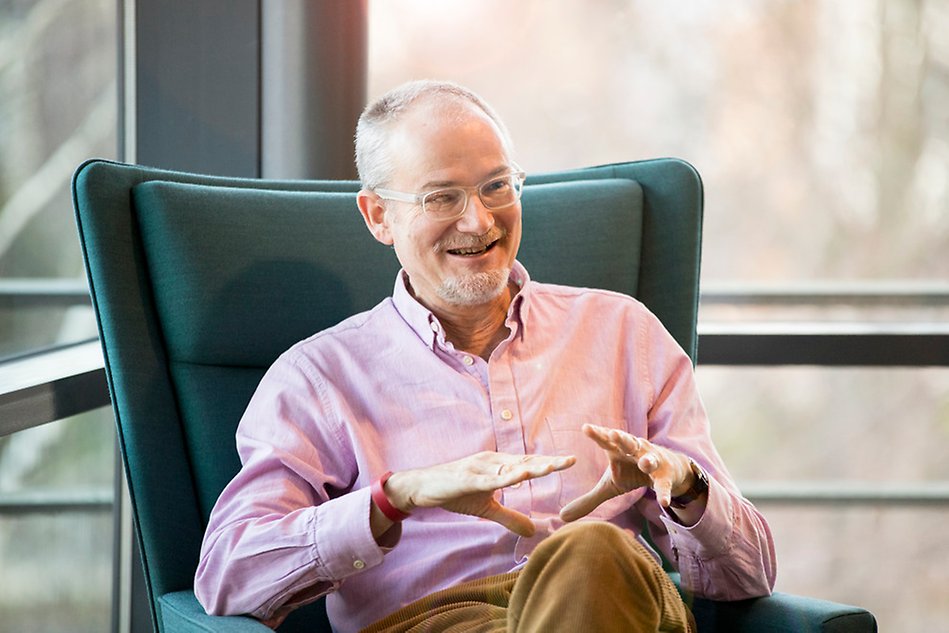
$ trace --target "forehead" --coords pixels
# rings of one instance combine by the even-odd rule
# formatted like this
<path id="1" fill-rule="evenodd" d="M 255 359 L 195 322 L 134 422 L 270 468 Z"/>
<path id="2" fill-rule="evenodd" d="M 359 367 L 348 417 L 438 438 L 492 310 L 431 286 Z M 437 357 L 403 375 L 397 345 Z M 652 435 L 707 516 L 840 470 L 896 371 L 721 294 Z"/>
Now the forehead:
<path id="1" fill-rule="evenodd" d="M 459 101 L 439 102 L 428 101 L 414 105 L 391 130 L 390 143 L 396 180 L 417 184 L 430 182 L 445 183 L 476 180 L 510 163 L 508 148 L 498 127 L 489 116 L 473 104 Z"/>

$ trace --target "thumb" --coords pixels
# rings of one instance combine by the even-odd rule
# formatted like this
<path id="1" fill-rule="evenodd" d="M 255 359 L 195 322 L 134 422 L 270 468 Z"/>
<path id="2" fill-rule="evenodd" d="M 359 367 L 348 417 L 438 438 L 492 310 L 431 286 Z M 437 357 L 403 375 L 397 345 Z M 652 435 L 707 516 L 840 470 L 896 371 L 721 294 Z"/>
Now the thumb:
<path id="1" fill-rule="evenodd" d="M 620 492 L 612 482 L 612 474 L 608 467 L 597 484 L 588 492 L 567 504 L 560 512 L 560 518 L 566 522 L 573 521 L 587 515 L 604 502 L 620 494 Z"/>
<path id="2" fill-rule="evenodd" d="M 534 524 L 529 517 L 515 510 L 506 507 L 500 504 L 496 504 L 481 516 L 484 518 L 496 522 L 514 533 L 524 537 L 529 537 L 534 535 L 536 529 Z"/>
<path id="3" fill-rule="evenodd" d="M 671 503 L 671 488 L 672 490 L 671 482 L 666 478 L 661 479 L 654 480 L 654 492 L 655 490 L 657 500 L 661 507 L 668 508 Z"/>

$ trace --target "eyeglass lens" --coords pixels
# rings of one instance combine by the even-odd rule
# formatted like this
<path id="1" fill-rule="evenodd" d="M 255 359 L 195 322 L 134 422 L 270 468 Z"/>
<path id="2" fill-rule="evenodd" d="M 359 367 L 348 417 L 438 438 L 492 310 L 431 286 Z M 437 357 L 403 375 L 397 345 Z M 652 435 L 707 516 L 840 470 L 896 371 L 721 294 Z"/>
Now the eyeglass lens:
<path id="1" fill-rule="evenodd" d="M 486 208 L 493 209 L 502 208 L 516 202 L 520 194 L 521 180 L 514 173 L 492 179 L 482 184 L 478 190 L 479 197 Z M 467 190 L 460 188 L 447 188 L 430 192 L 424 196 L 422 200 L 424 211 L 433 215 L 446 216 L 462 213 L 467 203 Z"/>

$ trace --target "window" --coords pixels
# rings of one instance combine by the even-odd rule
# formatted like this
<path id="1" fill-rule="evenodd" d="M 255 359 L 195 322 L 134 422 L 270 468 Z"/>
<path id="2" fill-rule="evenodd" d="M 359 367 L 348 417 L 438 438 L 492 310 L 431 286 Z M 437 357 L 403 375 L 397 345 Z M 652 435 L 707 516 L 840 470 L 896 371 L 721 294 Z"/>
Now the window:
<path id="1" fill-rule="evenodd" d="M 110 410 L 98 410 L 0 438 L 0 584 L 5 588 L 0 594 L 0 610 L 4 615 L 4 629 L 54 633 L 62 631 L 97 633 L 108 630 L 112 613 L 113 549 L 113 524 L 112 509 L 114 458 L 114 435 Z"/>
<path id="2" fill-rule="evenodd" d="M 116 42 L 116 3 L 111 0 L 33 0 L 0 4 L 0 358 L 25 351 L 96 336 L 95 321 L 84 297 L 85 282 L 70 200 L 70 177 L 80 162 L 92 156 L 115 157 L 117 141 Z"/>
<path id="3" fill-rule="evenodd" d="M 943 2 L 839 1 L 827 0 L 762 2 L 750 1 L 668 3 L 563 1 L 552 7 L 544 2 L 458 1 L 437 7 L 419 0 L 372 3 L 370 9 L 370 97 L 410 78 L 452 78 L 482 93 L 499 111 L 513 133 L 520 164 L 529 172 L 675 155 L 695 164 L 706 185 L 705 281 L 780 282 L 824 280 L 945 279 L 949 271 L 949 191 L 949 120 L 944 116 L 949 98 L 949 50 L 942 35 L 949 30 L 949 7 Z"/>
<path id="4" fill-rule="evenodd" d="M 408 79 L 451 78 L 480 92 L 495 106 L 513 133 L 520 163 L 528 173 L 674 155 L 693 163 L 704 179 L 706 198 L 700 331 L 763 325 L 778 333 L 805 326 L 816 330 L 907 327 L 945 328 L 949 291 L 949 130 L 949 50 L 942 35 L 949 27 L 949 6 L 942 2 L 808 0 L 665 3 L 564 1 L 559 3 L 464 0 L 438 6 L 419 0 L 402 0 L 370 4 L 369 98 Z M 697 374 L 719 448 L 740 484 L 771 499 L 811 489 L 859 498 L 890 486 L 905 491 L 945 490 L 949 417 L 946 369 L 699 366 Z M 759 501 L 775 528 L 779 557 L 778 589 L 866 606 L 877 614 L 881 628 L 935 628 L 948 615 L 937 607 L 930 588 L 946 586 L 937 540 L 906 539 L 906 526 L 949 519 L 947 505 L 816 501 Z M 883 567 L 902 581 L 905 590 L 897 596 L 871 572 Z M 909 594 L 921 596 L 915 605 L 902 599 Z M 887 458 L 899 465 L 887 471 Z"/>
<path id="5" fill-rule="evenodd" d="M 117 142 L 116 2 L 112 0 L 17 0 L 0 3 L 0 360 L 97 336 L 88 298 L 70 198 L 70 179 L 75 168 L 89 156 L 115 157 Z M 108 629 L 112 613 L 114 431 L 110 415 L 103 409 L 0 437 L 0 573 L 2 626 L 11 630 L 99 632 Z M 17 407 L 0 411 L 0 421 L 9 422 Z M 0 393 L 8 386 L 0 379 Z"/>

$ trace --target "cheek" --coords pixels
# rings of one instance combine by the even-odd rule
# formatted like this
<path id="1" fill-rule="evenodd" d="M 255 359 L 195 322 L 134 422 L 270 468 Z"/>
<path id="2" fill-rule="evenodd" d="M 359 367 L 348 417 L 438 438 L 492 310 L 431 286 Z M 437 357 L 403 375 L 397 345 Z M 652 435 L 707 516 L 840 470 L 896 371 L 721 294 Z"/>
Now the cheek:
<path id="1" fill-rule="evenodd" d="M 396 246 L 399 252 L 407 254 L 413 261 L 422 262 L 438 257 L 439 253 L 435 247 L 439 239 L 443 236 L 443 232 L 421 229 L 416 230 L 409 230 L 399 234 L 396 241 Z"/>
<path id="2" fill-rule="evenodd" d="M 414 250 L 421 254 L 428 255 L 437 254 L 438 245 L 450 235 L 451 231 L 449 227 L 433 225 L 429 223 L 427 224 L 418 226 L 409 231 L 406 237 L 414 245 Z"/>
<path id="3" fill-rule="evenodd" d="M 511 250 L 516 254 L 521 238 L 521 224 L 519 216 L 508 228 L 508 232 Z"/>

